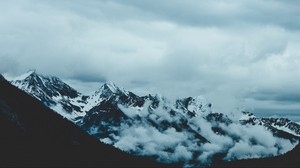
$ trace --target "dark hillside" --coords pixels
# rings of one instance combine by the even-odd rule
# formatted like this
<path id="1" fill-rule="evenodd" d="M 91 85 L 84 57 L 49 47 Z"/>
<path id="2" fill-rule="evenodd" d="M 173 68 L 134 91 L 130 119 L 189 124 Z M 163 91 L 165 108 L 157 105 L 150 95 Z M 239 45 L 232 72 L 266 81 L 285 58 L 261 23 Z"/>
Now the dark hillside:
<path id="1" fill-rule="evenodd" d="M 117 149 L 109 145 L 101 143 L 72 123 L 46 107 L 39 101 L 13 86 L 0 75 L 0 167 L 13 166 L 39 167 L 52 166 L 68 166 L 72 167 L 76 166 L 85 167 L 95 166 L 100 167 L 116 166 L 127 167 L 147 167 L 162 166 L 144 158 L 132 156 Z"/>

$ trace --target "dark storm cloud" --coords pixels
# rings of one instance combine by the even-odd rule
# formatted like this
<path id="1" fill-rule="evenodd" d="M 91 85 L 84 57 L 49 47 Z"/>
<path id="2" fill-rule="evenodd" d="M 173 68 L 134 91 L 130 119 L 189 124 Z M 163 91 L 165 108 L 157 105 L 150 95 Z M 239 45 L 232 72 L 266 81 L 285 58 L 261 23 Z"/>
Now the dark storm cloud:
<path id="1" fill-rule="evenodd" d="M 132 83 L 133 85 L 140 86 L 144 86 L 150 84 L 150 82 L 146 81 L 138 80 L 134 80 L 129 83 Z"/>
<path id="2" fill-rule="evenodd" d="M 300 80 L 300 33 L 299 29 L 300 21 L 300 2 L 296 1 L 257 0 L 249 1 L 244 0 L 238 1 L 228 0 L 222 1 L 174 0 L 170 1 L 162 0 L 146 1 L 130 0 L 126 1 L 108 0 L 22 0 L 0 1 L 0 73 L 8 73 L 12 75 L 20 74 L 32 68 L 36 69 L 41 73 L 56 75 L 63 78 L 89 82 L 98 82 L 111 81 L 130 90 L 136 90 L 142 93 L 146 91 L 163 94 L 174 98 L 179 97 L 196 96 L 202 94 L 214 103 L 214 107 L 219 110 L 229 110 L 236 106 L 257 107 L 263 108 L 268 107 L 279 108 L 278 102 L 291 102 L 287 107 L 295 109 L 300 107 L 299 96 L 293 93 L 299 91 Z M 266 87 L 272 93 L 265 93 Z"/>
<path id="3" fill-rule="evenodd" d="M 272 91 L 260 91 L 249 95 L 247 96 L 253 98 L 257 100 L 268 101 L 276 101 L 286 103 L 299 103 L 300 101 L 300 92 L 288 92 L 276 90 Z"/>
<path id="4" fill-rule="evenodd" d="M 238 1 L 229 0 L 221 1 L 202 1 L 196 0 L 186 1 L 176 0 L 172 1 L 166 0 L 143 1 L 135 0 L 130 0 L 126 1 L 114 1 L 135 7 L 153 14 L 157 15 L 157 18 L 162 19 L 171 20 L 180 24 L 185 24 L 195 26 L 239 26 L 244 24 L 246 26 L 255 24 L 264 25 L 266 24 L 273 25 L 290 29 L 299 29 L 300 27 L 299 16 L 297 16 L 298 12 L 300 9 L 298 1 L 290 1 L 270 0 L 266 1 L 256 0 L 248 1 L 244 0 Z"/>
<path id="5" fill-rule="evenodd" d="M 300 117 L 299 114 L 299 110 L 293 110 L 277 109 L 256 109 L 253 111 L 258 112 L 260 112 L 257 114 L 267 114 L 268 116 L 277 115 L 281 117 L 285 117 L 283 116 L 286 115 L 297 117 L 296 116 Z M 299 119 L 298 121 L 300 121 Z"/>
<path id="6" fill-rule="evenodd" d="M 300 117 L 299 112 L 300 114 L 300 109 L 281 109 L 271 108 L 267 108 L 265 109 L 253 109 L 253 111 L 257 116 L 262 117 L 269 117 L 282 118 L 286 118 L 290 119 L 299 123 L 300 121 Z"/>
<path id="7" fill-rule="evenodd" d="M 98 74 L 94 74 L 84 73 L 86 74 L 81 73 L 79 74 L 75 74 L 75 75 L 70 78 L 72 78 L 76 80 L 78 80 L 84 82 L 98 82 L 103 83 L 107 82 L 107 81 L 105 77 Z"/>

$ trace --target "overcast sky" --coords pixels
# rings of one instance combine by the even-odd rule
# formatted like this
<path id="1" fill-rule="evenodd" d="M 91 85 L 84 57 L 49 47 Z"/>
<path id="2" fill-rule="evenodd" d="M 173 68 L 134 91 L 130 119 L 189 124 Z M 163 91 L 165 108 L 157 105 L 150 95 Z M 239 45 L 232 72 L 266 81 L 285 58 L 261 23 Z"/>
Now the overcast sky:
<path id="1" fill-rule="evenodd" d="M 145 92 L 160 93 L 172 98 L 203 95 L 211 101 L 216 110 L 228 111 L 238 107 L 244 107 L 251 110 L 278 110 L 283 113 L 290 110 L 300 114 L 300 1 L 266 0 L 226 0 L 222 1 L 180 0 L 154 0 L 148 1 L 132 0 L 0 0 L 0 73 L 15 75 L 21 74 L 33 68 L 44 74 L 51 74 L 66 80 L 76 80 L 89 83 L 111 81 L 127 89 L 141 93 Z"/>

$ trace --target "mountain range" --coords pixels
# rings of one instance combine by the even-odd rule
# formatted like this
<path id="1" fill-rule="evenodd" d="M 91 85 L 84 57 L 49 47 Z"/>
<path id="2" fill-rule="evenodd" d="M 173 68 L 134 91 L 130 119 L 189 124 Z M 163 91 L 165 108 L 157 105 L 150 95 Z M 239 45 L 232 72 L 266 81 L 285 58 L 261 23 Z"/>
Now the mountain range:
<path id="1" fill-rule="evenodd" d="M 167 163 L 188 166 L 197 166 L 221 164 L 231 161 L 245 159 L 272 157 L 283 154 L 291 150 L 298 144 L 300 135 L 300 126 L 296 123 L 288 119 L 282 118 L 260 118 L 249 112 L 243 111 L 232 112 L 230 113 L 214 111 L 211 103 L 201 96 L 184 98 L 171 101 L 164 97 L 158 94 L 152 94 L 140 96 L 117 86 L 111 82 L 104 84 L 91 95 L 85 95 L 79 92 L 58 78 L 53 76 L 47 76 L 39 74 L 34 71 L 30 71 L 22 75 L 11 80 L 10 83 L 38 100 L 43 104 L 75 124 L 98 140 L 136 156 L 145 156 L 162 163 Z"/>
<path id="2" fill-rule="evenodd" d="M 115 148 L 111 146 L 100 142 L 96 139 L 88 134 L 73 123 L 68 120 L 63 118 L 58 114 L 47 107 L 41 102 L 12 85 L 0 75 L 0 150 L 0 167 L 121 167 L 143 167 L 147 165 L 155 167 L 166 167 L 166 165 L 159 164 L 142 157 L 136 157 Z"/>

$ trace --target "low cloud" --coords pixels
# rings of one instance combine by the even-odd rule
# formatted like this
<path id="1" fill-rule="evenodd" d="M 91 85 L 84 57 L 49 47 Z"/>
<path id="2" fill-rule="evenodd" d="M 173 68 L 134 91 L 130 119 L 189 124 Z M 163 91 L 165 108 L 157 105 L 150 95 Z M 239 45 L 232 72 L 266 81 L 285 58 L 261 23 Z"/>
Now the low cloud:
<path id="1" fill-rule="evenodd" d="M 195 117 L 190 118 L 182 110 L 174 108 L 172 115 L 170 109 L 161 102 L 159 107 L 151 110 L 151 102 L 149 101 L 140 108 L 126 107 L 119 105 L 119 108 L 123 111 L 125 115 L 132 119 L 121 123 L 121 126 L 117 128 L 117 133 L 113 133 L 101 140 L 125 151 L 138 155 L 147 156 L 151 156 L 162 162 L 173 163 L 182 162 L 186 166 L 208 164 L 213 161 L 216 154 L 224 154 L 223 159 L 227 161 L 231 160 L 255 158 L 259 158 L 279 155 L 291 150 L 297 143 L 292 141 L 274 136 L 267 128 L 261 125 L 253 125 L 249 124 L 243 125 L 238 121 L 242 114 L 238 112 L 232 116 L 223 114 L 223 121 L 214 122 L 207 119 L 207 115 L 209 115 L 209 111 L 203 112 L 200 109 Z M 187 127 L 179 124 L 183 120 L 187 120 Z M 199 135 L 205 138 L 208 142 L 203 142 L 199 139 Z M 181 127 L 178 131 L 178 123 Z"/>

